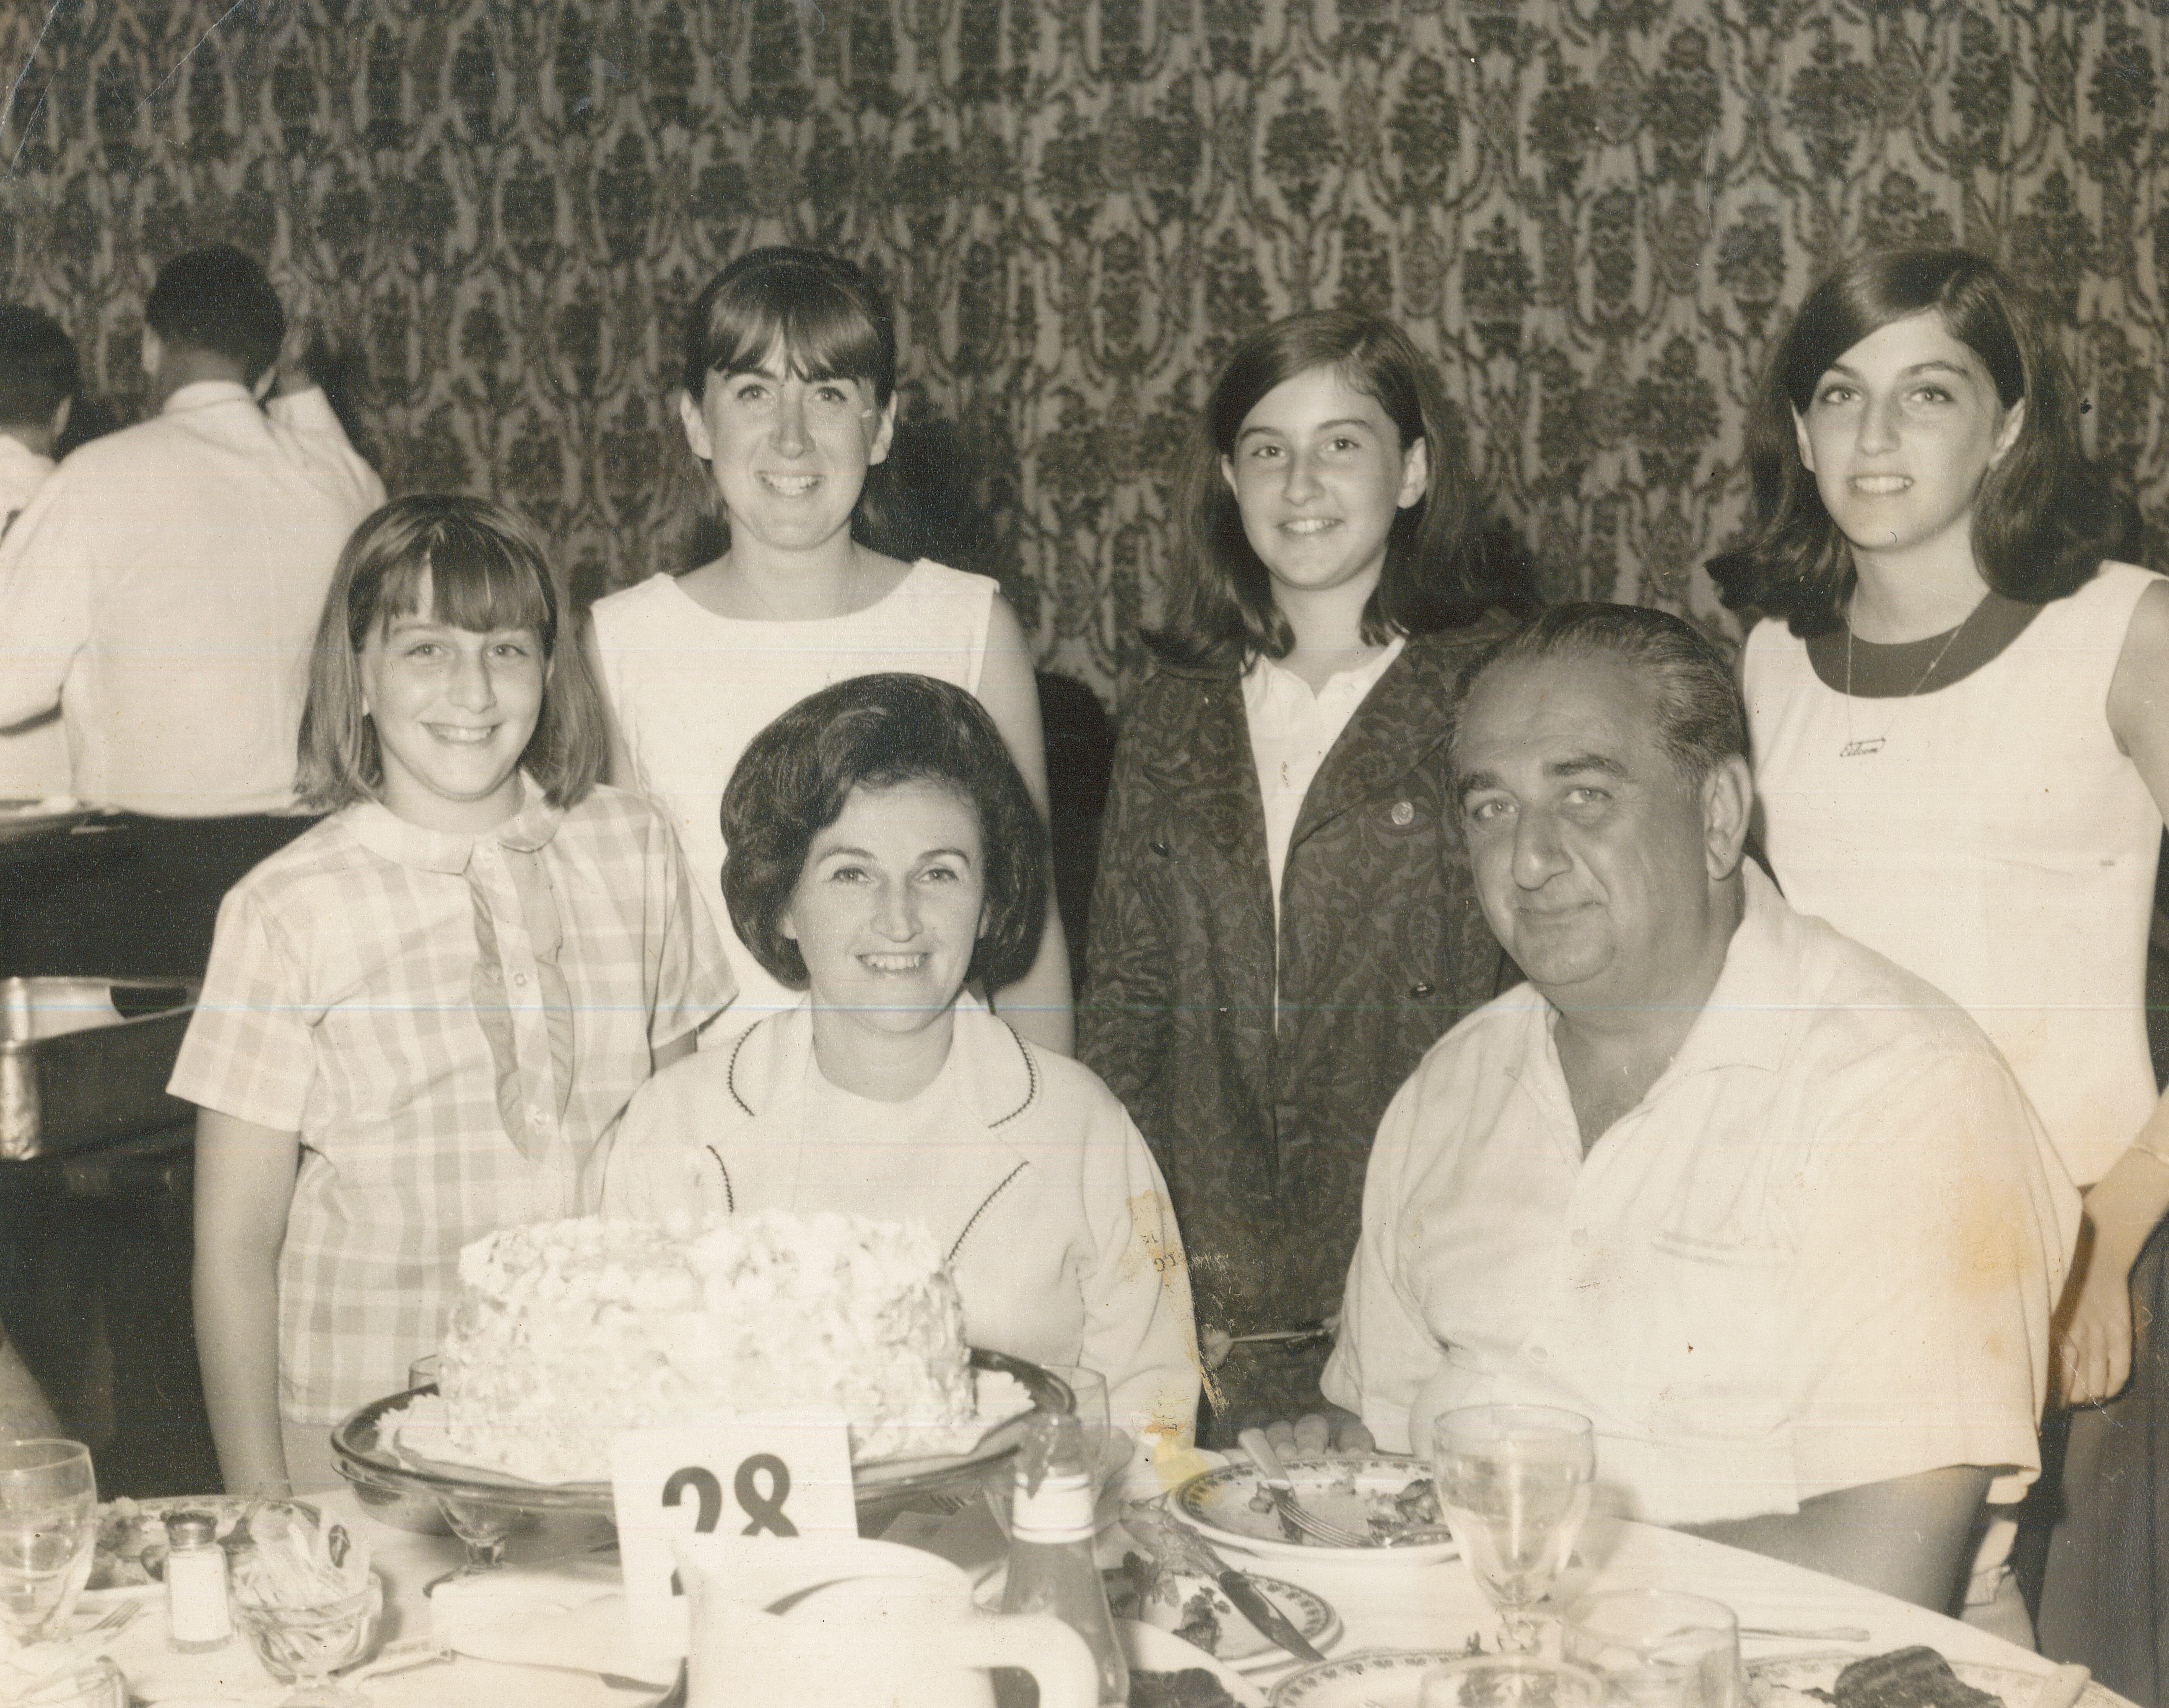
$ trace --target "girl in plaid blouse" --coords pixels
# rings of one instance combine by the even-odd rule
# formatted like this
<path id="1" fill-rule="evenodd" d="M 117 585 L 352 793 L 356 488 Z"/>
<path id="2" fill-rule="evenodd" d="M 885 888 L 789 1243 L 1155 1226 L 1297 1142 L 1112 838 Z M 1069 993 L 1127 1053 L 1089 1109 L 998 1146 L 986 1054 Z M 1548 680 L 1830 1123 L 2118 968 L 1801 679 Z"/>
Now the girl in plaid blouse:
<path id="1" fill-rule="evenodd" d="M 730 976 L 667 825 L 640 799 L 597 784 L 608 744 L 597 691 L 578 645 L 562 645 L 557 593 L 540 540 L 510 513 L 477 499 L 423 496 L 395 501 L 361 524 L 343 555 L 316 642 L 300 742 L 303 793 L 332 815 L 255 870 L 226 897 L 200 1002 L 170 1087 L 199 1107 L 195 1301 L 206 1397 L 226 1488 L 237 1493 L 334 1482 L 327 1430 L 357 1405 L 403 1386 L 410 1361 L 436 1349 L 463 1245 L 499 1227 L 577 1213 L 581 1171 L 641 1082 L 694 1046 L 698 1029 L 730 999 Z"/>

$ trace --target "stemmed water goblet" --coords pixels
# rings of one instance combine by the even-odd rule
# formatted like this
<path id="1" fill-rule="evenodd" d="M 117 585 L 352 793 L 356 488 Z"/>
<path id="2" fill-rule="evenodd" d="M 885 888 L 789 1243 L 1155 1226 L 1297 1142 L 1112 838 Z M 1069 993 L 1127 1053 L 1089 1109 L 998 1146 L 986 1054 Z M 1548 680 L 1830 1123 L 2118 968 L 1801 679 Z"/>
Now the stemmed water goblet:
<path id="1" fill-rule="evenodd" d="M 1564 1408 L 1492 1404 L 1446 1412 L 1435 1421 L 1432 1466 L 1442 1511 L 1476 1581 L 1502 1619 L 1504 1647 L 1518 1652 L 1533 1652 L 1537 1635 L 1528 1610 L 1551 1592 L 1564 1567 L 1588 1508 L 1595 1466 L 1593 1434 L 1589 1419 Z"/>
<path id="2" fill-rule="evenodd" d="M 456 1568 L 429 1583 L 426 1592 L 434 1592 L 440 1583 L 465 1580 L 502 1567 L 506 1540 L 527 1516 L 522 1508 L 486 1497 L 440 1491 L 434 1498 L 447 1527 L 463 1543 L 463 1562 Z M 440 1357 L 433 1354 L 413 1360 L 408 1371 L 408 1389 L 435 1391 L 440 1377 Z"/>
<path id="3" fill-rule="evenodd" d="M 26 1644 L 61 1633 L 89 1572 L 96 1535 L 96 1488 L 89 1451 L 83 1444 L 56 1438 L 0 1442 L 0 1615 L 19 1643 Z"/>

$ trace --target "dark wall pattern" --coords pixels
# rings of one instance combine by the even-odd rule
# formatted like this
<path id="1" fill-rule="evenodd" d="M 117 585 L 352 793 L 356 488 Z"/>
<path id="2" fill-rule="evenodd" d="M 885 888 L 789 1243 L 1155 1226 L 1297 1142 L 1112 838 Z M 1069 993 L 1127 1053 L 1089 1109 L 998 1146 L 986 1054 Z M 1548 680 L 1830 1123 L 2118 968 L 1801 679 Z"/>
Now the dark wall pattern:
<path id="1" fill-rule="evenodd" d="M 1714 601 L 1693 566 L 1738 524 L 1743 402 L 1768 342 L 1822 260 L 1860 241 L 1958 240 L 2001 258 L 2070 313 L 2098 450 L 2133 485 L 2158 559 L 2169 508 L 2159 381 L 2169 349 L 2169 219 L 2162 215 L 2164 0 L 2014 6 L 1992 0 L 13 0 L 1 11 L 0 290 L 57 311 L 81 340 L 95 384 L 130 401 L 141 297 L 160 260 L 192 241 L 226 236 L 265 255 L 292 305 L 352 353 L 357 420 L 391 487 L 491 491 L 543 520 L 589 591 L 680 559 L 685 458 L 669 398 L 675 311 L 721 261 L 750 243 L 786 237 L 835 246 L 878 269 L 900 299 L 909 413 L 955 423 L 988 523 L 979 544 L 1051 662 L 1113 693 L 1138 662 L 1127 636 L 1155 609 L 1175 452 L 1207 370 L 1234 334 L 1291 308 L 1346 301 L 1397 315 L 1442 359 L 1490 503 L 1528 541 L 1545 592 L 1650 599 L 1711 616 Z"/>

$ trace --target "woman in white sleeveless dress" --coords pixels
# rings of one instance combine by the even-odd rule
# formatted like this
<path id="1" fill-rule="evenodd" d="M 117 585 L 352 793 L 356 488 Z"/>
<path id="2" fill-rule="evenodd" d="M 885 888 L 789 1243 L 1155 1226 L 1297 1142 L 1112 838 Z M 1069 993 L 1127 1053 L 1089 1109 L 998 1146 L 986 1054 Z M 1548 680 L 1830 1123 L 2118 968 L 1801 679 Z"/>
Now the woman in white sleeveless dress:
<path id="1" fill-rule="evenodd" d="M 897 358 L 890 305 L 855 264 L 820 251 L 778 247 L 751 251 L 723 269 L 689 309 L 681 420 L 694 455 L 706 466 L 732 537 L 725 555 L 683 576 L 659 575 L 594 604 L 591 647 L 614 718 L 614 780 L 648 795 L 674 825 L 722 935 L 740 992 L 733 1012 L 747 1021 L 800 1000 L 765 970 L 734 931 L 721 893 L 720 799 L 744 747 L 778 715 L 811 693 L 847 678 L 892 670 L 931 675 L 973 693 L 992 716 L 1043 816 L 1047 807 L 1046 761 L 1031 649 L 994 581 L 924 561 L 909 565 L 872 551 L 852 536 L 869 469 L 887 457 L 893 425 Z M 1071 1051 L 1070 980 L 1059 924 L 1044 934 L 1037 961 L 1020 982 L 991 996 L 1004 1019 L 1031 1040 L 1066 1055 Z"/>
<path id="2" fill-rule="evenodd" d="M 2161 1285 L 2158 1250 L 2139 1260 L 2169 1203 L 2169 1113 L 2157 1099 L 2144 1025 L 2145 962 L 2156 859 L 2169 794 L 2169 583 L 2107 557 L 2118 509 L 2079 450 L 2075 389 L 2048 327 L 1992 263 L 1951 249 L 1869 254 L 1812 291 L 1775 354 L 1750 434 L 1757 513 L 1746 544 L 1710 565 L 1728 605 L 1761 612 L 1742 661 L 1767 852 L 1789 900 L 1929 980 L 1971 1013 L 2004 1052 L 2086 1201 L 2089 1242 L 2065 1302 L 2054 1366 L 2065 1404 L 2086 1407 L 2075 1417 L 2040 1623 L 2044 1647 L 2143 1701 L 2155 1700 L 2152 1636 L 2169 1617 L 2169 1587 L 2152 1583 L 2153 1410 L 2169 1382 L 2142 1343 L 2137 1381 L 2111 1406 L 2134 1370 L 2133 1287 L 2149 1305 Z"/>

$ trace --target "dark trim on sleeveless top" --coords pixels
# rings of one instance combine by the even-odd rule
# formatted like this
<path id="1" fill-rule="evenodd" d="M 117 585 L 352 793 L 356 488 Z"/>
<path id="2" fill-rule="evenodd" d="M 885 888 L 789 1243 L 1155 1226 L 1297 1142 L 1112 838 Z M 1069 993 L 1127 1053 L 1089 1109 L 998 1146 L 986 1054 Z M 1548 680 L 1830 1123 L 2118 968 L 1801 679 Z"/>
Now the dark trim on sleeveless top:
<path id="1" fill-rule="evenodd" d="M 1936 692 L 1964 679 L 2005 652 L 2044 608 L 2039 604 L 2015 600 L 1991 590 L 1960 626 L 1917 640 L 1901 643 L 1876 643 L 1852 638 L 1851 697 L 1863 699 L 1901 698 Z M 1804 643 L 1817 679 L 1835 692 L 1847 693 L 1847 630 L 1842 625 L 1810 638 Z"/>

